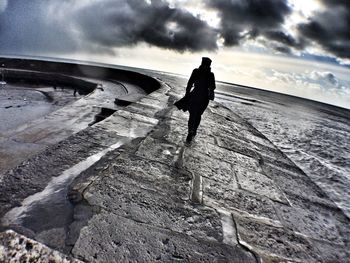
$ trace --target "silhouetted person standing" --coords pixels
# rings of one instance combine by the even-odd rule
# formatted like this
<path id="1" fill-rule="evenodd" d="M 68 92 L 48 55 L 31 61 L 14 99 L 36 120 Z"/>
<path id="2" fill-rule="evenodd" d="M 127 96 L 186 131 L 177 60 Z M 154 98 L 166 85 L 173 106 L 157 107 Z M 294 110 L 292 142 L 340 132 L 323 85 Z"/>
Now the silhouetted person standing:
<path id="1" fill-rule="evenodd" d="M 211 71 L 211 59 L 203 56 L 202 62 L 199 68 L 194 69 L 189 80 L 187 85 L 185 97 L 176 103 L 175 104 L 179 109 L 188 110 L 190 114 L 188 124 L 188 134 L 186 140 L 187 142 L 191 142 L 197 132 L 197 129 L 199 125 L 201 120 L 201 116 L 204 112 L 208 105 L 209 101 L 214 99 L 215 79 L 214 75 Z"/>

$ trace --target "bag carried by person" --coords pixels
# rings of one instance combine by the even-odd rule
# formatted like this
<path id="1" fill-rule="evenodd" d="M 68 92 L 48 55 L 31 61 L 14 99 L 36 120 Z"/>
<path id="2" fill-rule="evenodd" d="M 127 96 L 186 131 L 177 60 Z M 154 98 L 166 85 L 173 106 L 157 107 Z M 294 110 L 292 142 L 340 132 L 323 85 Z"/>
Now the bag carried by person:
<path id="1" fill-rule="evenodd" d="M 180 110 L 183 110 L 185 113 L 188 109 L 188 101 L 189 97 L 187 96 L 185 96 L 178 101 L 173 104 Z"/>

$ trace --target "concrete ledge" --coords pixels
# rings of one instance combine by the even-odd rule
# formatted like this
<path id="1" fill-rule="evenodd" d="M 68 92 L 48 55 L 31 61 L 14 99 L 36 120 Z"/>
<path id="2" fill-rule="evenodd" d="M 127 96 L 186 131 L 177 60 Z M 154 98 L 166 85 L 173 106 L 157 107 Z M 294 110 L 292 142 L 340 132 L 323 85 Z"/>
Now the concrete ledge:
<path id="1" fill-rule="evenodd" d="M 81 94 L 87 94 L 93 91 L 97 87 L 96 83 L 91 82 L 78 78 L 70 76 L 57 73 L 50 73 L 34 71 L 22 70 L 11 69 L 7 69 L 2 71 L 7 82 L 10 83 L 17 83 L 40 84 L 44 84 L 51 85 L 55 87 L 57 86 L 70 87 L 68 88 L 78 89 Z"/>
<path id="2" fill-rule="evenodd" d="M 100 66 L 96 66 L 80 64 L 75 63 L 50 61 L 30 59 L 2 58 L 0 56 L 0 65 L 5 65 L 2 67 L 9 68 L 36 71 L 41 72 L 61 74 L 73 76 L 87 77 L 99 79 L 124 81 L 143 88 L 148 94 L 156 90 L 160 87 L 160 83 L 155 79 L 140 73 L 128 70 Z"/>

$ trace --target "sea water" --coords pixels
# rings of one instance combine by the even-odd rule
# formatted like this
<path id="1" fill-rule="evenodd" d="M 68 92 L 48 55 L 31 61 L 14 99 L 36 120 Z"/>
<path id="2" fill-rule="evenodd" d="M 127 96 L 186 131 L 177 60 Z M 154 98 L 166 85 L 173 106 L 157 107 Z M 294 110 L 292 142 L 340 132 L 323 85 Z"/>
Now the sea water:
<path id="1" fill-rule="evenodd" d="M 346 214 L 350 219 L 350 110 L 281 94 L 261 90 L 229 85 L 221 85 L 217 94 L 217 100 L 245 119 L 268 138 L 310 177 Z"/>

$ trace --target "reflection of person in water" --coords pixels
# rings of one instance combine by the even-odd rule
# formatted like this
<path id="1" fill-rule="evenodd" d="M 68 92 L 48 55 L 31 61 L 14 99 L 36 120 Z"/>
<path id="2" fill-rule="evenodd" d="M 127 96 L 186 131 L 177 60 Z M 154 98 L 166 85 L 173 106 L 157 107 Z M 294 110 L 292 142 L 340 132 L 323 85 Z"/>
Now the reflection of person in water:
<path id="1" fill-rule="evenodd" d="M 190 78 L 187 85 L 185 97 L 176 103 L 174 104 L 180 109 L 185 110 L 189 110 L 190 114 L 188 124 L 188 135 L 186 139 L 187 142 L 191 142 L 196 133 L 201 120 L 201 116 L 204 112 L 208 105 L 209 101 L 214 99 L 215 79 L 214 75 L 211 71 L 211 61 L 208 57 L 203 57 L 202 62 L 199 68 L 194 69 Z"/>

